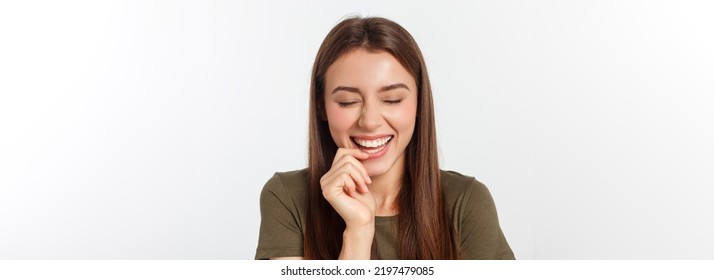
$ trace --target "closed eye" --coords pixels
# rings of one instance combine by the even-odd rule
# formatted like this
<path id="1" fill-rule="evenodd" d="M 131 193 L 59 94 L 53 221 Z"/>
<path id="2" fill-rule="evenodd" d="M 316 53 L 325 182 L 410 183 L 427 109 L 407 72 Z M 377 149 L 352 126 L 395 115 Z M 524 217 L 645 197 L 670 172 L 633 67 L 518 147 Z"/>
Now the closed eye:
<path id="1" fill-rule="evenodd" d="M 401 103 L 402 99 L 397 99 L 399 100 L 387 100 L 383 102 L 385 102 L 389 104 L 397 104 Z"/>
<path id="2" fill-rule="evenodd" d="M 349 102 L 337 102 L 340 107 L 348 107 L 358 103 L 357 101 L 353 101 Z"/>

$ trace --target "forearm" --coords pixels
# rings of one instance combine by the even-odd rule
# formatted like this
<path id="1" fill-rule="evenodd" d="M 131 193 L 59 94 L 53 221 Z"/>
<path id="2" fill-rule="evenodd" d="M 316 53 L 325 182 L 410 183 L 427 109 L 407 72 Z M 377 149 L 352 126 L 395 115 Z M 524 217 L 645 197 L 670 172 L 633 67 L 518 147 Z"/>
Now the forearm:
<path id="1" fill-rule="evenodd" d="M 360 227 L 347 227 L 343 234 L 343 241 L 342 248 L 339 259 L 344 260 L 369 260 L 371 256 L 372 243 L 374 238 L 374 222 L 369 225 Z"/>

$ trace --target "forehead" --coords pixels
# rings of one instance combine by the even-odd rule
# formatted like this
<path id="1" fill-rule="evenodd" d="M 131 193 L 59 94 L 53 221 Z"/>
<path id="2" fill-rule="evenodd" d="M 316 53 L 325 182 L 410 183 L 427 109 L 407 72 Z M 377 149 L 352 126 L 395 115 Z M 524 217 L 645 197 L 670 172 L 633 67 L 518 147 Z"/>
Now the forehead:
<path id="1" fill-rule="evenodd" d="M 326 90 L 338 86 L 350 86 L 368 89 L 381 87 L 385 85 L 397 83 L 403 83 L 412 88 L 416 87 L 414 78 L 410 74 L 395 57 L 388 52 L 384 51 L 371 51 L 361 48 L 350 51 L 342 55 L 332 64 L 328 68 L 325 79 L 326 85 Z"/>

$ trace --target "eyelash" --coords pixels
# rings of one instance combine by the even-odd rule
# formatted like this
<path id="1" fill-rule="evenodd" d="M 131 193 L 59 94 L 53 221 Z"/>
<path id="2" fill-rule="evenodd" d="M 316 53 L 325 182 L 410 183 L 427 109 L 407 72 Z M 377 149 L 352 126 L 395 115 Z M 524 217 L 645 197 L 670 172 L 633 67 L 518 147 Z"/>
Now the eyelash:
<path id="1" fill-rule="evenodd" d="M 342 107 L 348 107 L 357 103 L 360 103 L 357 101 L 353 101 L 355 102 L 338 102 L 339 106 Z M 384 102 L 388 104 L 393 105 L 401 103 L 402 99 L 397 99 L 399 100 L 385 100 Z"/>
<path id="2" fill-rule="evenodd" d="M 355 101 L 353 102 L 338 102 L 339 106 L 342 107 L 348 107 L 359 102 Z"/>

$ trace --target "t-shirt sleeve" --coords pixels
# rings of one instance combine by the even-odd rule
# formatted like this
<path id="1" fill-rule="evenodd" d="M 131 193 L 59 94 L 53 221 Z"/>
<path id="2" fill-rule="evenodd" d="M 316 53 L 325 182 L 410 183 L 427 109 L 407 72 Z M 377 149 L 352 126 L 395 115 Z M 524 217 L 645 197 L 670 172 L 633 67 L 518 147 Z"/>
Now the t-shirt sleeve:
<path id="1" fill-rule="evenodd" d="M 260 196 L 260 204 L 261 220 L 258 245 L 256 252 L 255 259 L 267 259 L 275 257 L 290 257 L 303 256 L 303 235 L 301 227 L 298 205 L 287 189 L 280 176 L 276 173 L 265 185 Z"/>
<path id="2" fill-rule="evenodd" d="M 497 213 L 494 201 L 487 187 L 478 181 L 474 179 L 464 194 L 464 199 L 460 209 L 461 223 L 460 231 L 462 244 L 461 249 L 461 259 L 515 259 L 514 255 L 500 227 Z"/>

